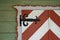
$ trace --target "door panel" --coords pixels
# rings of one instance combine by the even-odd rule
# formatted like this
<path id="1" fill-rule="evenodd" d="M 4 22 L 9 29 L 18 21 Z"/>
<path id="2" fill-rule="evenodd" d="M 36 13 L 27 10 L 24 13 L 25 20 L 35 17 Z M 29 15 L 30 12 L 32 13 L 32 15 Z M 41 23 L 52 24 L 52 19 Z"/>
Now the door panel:
<path id="1" fill-rule="evenodd" d="M 29 22 L 28 21 L 29 25 L 25 27 L 26 26 L 22 26 L 22 40 L 60 40 L 60 16 L 58 16 L 57 12 L 56 14 L 54 10 L 22 10 L 22 15 L 27 14 L 28 14 L 28 17 L 26 18 L 35 18 L 35 16 L 38 16 L 39 20 L 40 19 L 39 23 L 38 21 L 36 25 L 35 22 Z"/>
<path id="2" fill-rule="evenodd" d="M 16 8 L 18 9 L 18 16 L 17 16 L 17 20 L 18 20 L 18 30 L 17 30 L 19 35 L 18 35 L 18 40 L 60 40 L 60 12 L 58 10 L 48 10 L 47 9 L 45 10 L 45 9 L 40 9 L 38 10 L 38 9 L 35 9 L 32 7 L 32 9 L 28 7 L 28 8 L 22 7 L 22 9 L 19 9 L 19 7 Z M 39 21 L 36 20 L 39 19 Z M 32 21 L 32 20 L 35 20 L 35 21 Z M 22 39 L 21 39 L 21 36 L 22 36 Z M 19 23 L 19 22 L 21 22 Z M 28 9 L 29 8 L 29 9 Z"/>

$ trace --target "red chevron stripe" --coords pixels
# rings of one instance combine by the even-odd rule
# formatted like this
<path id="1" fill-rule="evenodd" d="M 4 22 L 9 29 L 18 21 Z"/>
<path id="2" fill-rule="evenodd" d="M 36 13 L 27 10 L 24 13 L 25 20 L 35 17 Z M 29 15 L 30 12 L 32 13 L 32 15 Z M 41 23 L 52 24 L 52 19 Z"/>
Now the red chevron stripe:
<path id="1" fill-rule="evenodd" d="M 22 17 L 24 14 L 28 14 L 28 15 L 33 11 L 31 10 L 22 10 Z"/>
<path id="2" fill-rule="evenodd" d="M 49 31 L 49 40 L 60 40 L 50 29 Z"/>
<path id="3" fill-rule="evenodd" d="M 40 40 L 60 40 L 50 29 Z"/>
<path id="4" fill-rule="evenodd" d="M 49 31 L 40 39 L 41 40 L 49 40 Z"/>
<path id="5" fill-rule="evenodd" d="M 28 29 L 22 33 L 22 40 L 28 40 L 33 34 L 34 33 L 35 33 L 38 28 L 41 27 L 41 26 L 48 18 L 47 12 L 48 14 L 47 10 L 45 11 L 39 16 L 40 22 L 39 21 L 36 25 L 34 22 L 28 27 L 30 28 L 26 28 Z"/>
<path id="6" fill-rule="evenodd" d="M 60 18 L 53 10 L 49 10 L 49 16 L 60 28 Z"/>
<path id="7" fill-rule="evenodd" d="M 31 10 L 22 10 L 22 17 L 24 14 L 28 14 L 28 15 L 33 11 Z"/>
<path id="8" fill-rule="evenodd" d="M 43 37 L 41 40 L 60 40 L 50 29 Z M 48 14 L 51 19 L 60 27 L 60 18 L 53 10 L 49 10 L 49 14 Z"/>

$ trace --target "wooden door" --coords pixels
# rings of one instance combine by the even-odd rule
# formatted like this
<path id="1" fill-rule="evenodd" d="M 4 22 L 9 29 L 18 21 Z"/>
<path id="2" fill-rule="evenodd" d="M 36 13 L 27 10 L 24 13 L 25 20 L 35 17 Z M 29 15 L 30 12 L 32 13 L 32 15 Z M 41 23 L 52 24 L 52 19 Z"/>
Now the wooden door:
<path id="1" fill-rule="evenodd" d="M 17 16 L 17 20 L 18 20 L 18 40 L 60 40 L 60 10 L 55 10 L 55 9 L 53 9 L 51 10 L 51 9 L 48 9 L 46 8 L 46 9 L 43 9 L 43 8 L 42 9 L 39 7 L 40 9 L 37 8 L 37 9 L 34 9 L 32 6 L 31 8 L 27 7 L 26 8 L 25 7 L 22 7 L 22 9 L 19 9 L 19 7 L 16 8 L 18 9 L 18 16 Z M 31 23 L 30 21 L 26 21 L 25 19 L 29 19 L 30 18 L 31 19 L 32 18 L 32 19 L 36 19 L 36 16 L 37 16 L 37 19 L 39 19 L 40 21 L 32 21 Z M 21 18 L 20 17 L 22 16 L 23 17 L 24 16 L 24 18 L 22 18 L 22 19 L 24 19 L 25 21 L 23 21 L 21 22 L 22 25 L 19 25 L 20 20 L 21 21 Z M 29 24 L 27 26 L 24 26 L 23 24 L 25 23 L 25 24 Z M 28 16 L 25 15 L 26 13 Z M 20 16 L 20 15 L 22 15 Z M 25 16 L 24 15 L 25 15 Z M 20 19 L 19 19 L 20 18 Z M 24 22 L 24 23 L 23 23 Z M 20 27 L 21 26 L 21 27 Z"/>
<path id="2" fill-rule="evenodd" d="M 22 10 L 22 14 L 26 14 L 27 13 L 29 15 L 30 18 L 34 18 L 35 16 L 38 16 L 39 19 L 41 20 L 37 24 L 34 24 L 34 22 L 33 23 L 29 23 L 29 25 L 27 27 L 24 27 L 24 26 L 22 27 L 22 40 L 28 40 L 29 39 L 29 40 L 39 40 L 40 39 L 40 40 L 60 40 L 60 17 L 59 16 L 60 14 L 59 13 L 58 14 L 56 12 L 59 12 L 55 10 Z M 56 12 L 55 12 L 56 11 Z"/>

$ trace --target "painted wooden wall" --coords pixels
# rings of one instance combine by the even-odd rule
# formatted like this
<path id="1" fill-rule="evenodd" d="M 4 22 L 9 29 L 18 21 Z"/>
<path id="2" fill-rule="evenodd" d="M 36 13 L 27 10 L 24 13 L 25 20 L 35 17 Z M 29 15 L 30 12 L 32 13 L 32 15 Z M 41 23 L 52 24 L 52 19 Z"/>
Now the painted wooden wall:
<path id="1" fill-rule="evenodd" d="M 60 0 L 0 0 L 0 40 L 16 40 L 16 12 L 14 8 L 12 8 L 12 6 L 17 4 L 30 5 L 50 5 L 55 6 L 56 5 L 60 5 Z"/>

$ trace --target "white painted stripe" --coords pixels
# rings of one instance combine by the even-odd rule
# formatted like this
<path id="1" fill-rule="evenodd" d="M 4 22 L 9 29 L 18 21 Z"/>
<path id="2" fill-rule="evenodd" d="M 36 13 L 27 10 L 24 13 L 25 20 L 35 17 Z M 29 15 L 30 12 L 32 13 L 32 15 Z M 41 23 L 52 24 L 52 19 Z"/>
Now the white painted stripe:
<path id="1" fill-rule="evenodd" d="M 59 17 L 60 15 L 60 10 L 54 10 Z"/>
<path id="2" fill-rule="evenodd" d="M 19 18 L 21 17 L 19 17 L 21 14 L 21 10 L 18 10 L 17 19 L 18 23 L 17 32 L 18 30 L 18 35 L 19 35 L 17 39 L 18 40 L 22 40 L 22 37 L 21 39 L 22 36 L 22 32 L 21 34 L 22 30 L 22 27 L 20 25 L 20 19 Z"/>
<path id="3" fill-rule="evenodd" d="M 60 27 L 57 26 L 59 25 L 56 25 L 50 18 L 49 24 L 50 22 L 49 28 L 50 26 L 51 31 L 59 38 L 60 38 Z"/>
<path id="4" fill-rule="evenodd" d="M 14 8 L 17 8 L 19 10 L 29 10 L 27 9 L 32 10 L 36 10 L 34 9 L 41 10 L 60 10 L 60 7 L 54 7 L 48 6 L 44 7 L 40 6 L 14 6 Z"/>
<path id="5" fill-rule="evenodd" d="M 48 19 L 36 32 L 28 39 L 31 40 L 40 40 L 47 32 L 49 30 L 48 25 Z"/>
<path id="6" fill-rule="evenodd" d="M 36 19 L 35 15 L 36 17 L 37 15 L 37 17 L 41 15 L 44 11 L 45 10 L 33 10 L 28 16 L 26 19 L 28 18 L 32 18 Z M 29 25 L 25 27 L 25 26 L 22 25 L 22 33 L 34 22 L 28 22 Z"/>

